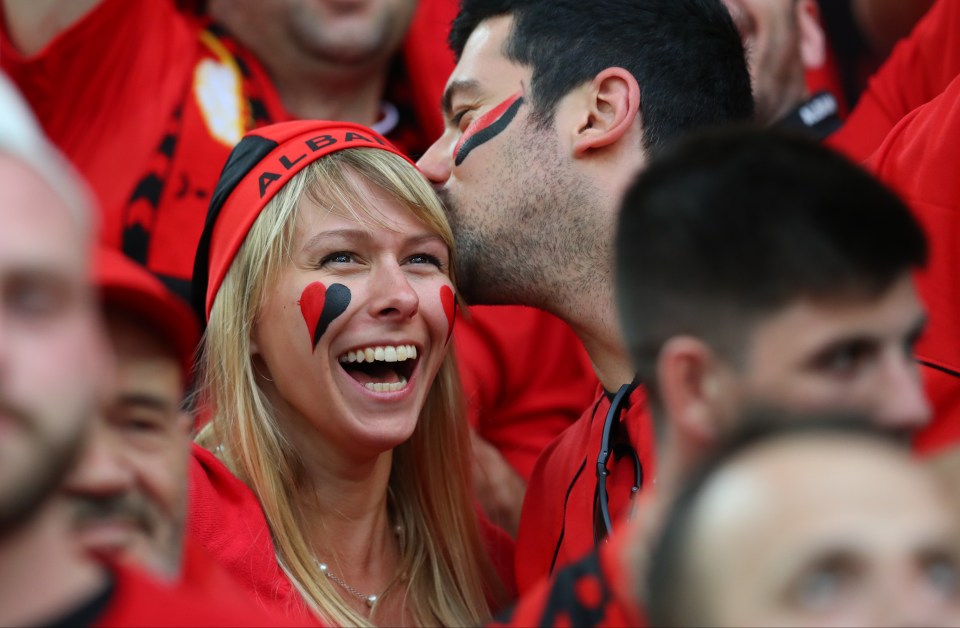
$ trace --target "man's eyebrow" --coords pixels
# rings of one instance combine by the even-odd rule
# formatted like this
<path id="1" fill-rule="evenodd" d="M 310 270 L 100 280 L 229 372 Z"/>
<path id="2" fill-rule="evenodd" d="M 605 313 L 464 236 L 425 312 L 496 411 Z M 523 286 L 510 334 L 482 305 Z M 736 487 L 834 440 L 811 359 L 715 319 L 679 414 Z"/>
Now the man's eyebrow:
<path id="1" fill-rule="evenodd" d="M 457 80 L 450 83 L 446 88 L 442 97 L 441 104 L 441 108 L 445 117 L 451 117 L 452 111 L 452 103 L 454 96 L 460 93 L 477 93 L 480 89 L 480 84 L 476 80 Z"/>

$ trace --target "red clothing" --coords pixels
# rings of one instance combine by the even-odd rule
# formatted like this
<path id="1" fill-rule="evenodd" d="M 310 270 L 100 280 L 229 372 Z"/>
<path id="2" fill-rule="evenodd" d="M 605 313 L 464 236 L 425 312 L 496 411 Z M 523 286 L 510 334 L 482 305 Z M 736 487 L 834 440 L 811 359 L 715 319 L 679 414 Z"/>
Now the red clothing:
<path id="1" fill-rule="evenodd" d="M 579 420 L 560 435 L 546 448 L 535 466 L 524 501 L 516 547 L 516 573 L 518 590 L 522 596 L 540 580 L 567 564 L 581 558 L 594 548 L 594 503 L 597 484 L 596 465 L 600 450 L 605 419 L 611 404 L 611 397 L 600 388 L 598 397 Z M 654 472 L 655 450 L 653 425 L 645 401 L 645 392 L 641 386 L 636 386 L 621 417 L 621 424 L 626 431 L 627 438 L 638 455 L 646 481 L 650 482 Z M 616 521 L 626 513 L 630 504 L 630 488 L 635 480 L 632 461 L 625 457 L 615 462 L 612 456 L 607 465 L 611 473 L 607 481 L 611 519 Z"/>
<path id="2" fill-rule="evenodd" d="M 575 422 L 595 393 L 597 380 L 585 350 L 568 326 L 558 318 L 536 309 L 524 307 L 476 307 L 470 307 L 471 321 L 458 320 L 454 338 L 458 360 L 464 391 L 468 402 L 469 418 L 479 435 L 496 447 L 510 464 L 525 480 L 529 479 L 538 456 L 559 433 Z"/>
<path id="3" fill-rule="evenodd" d="M 35 110 L 48 135 L 78 167 L 91 184 L 103 208 L 102 240 L 148 267 L 184 296 L 210 196 L 231 148 L 247 130 L 266 124 L 291 119 L 264 69 L 255 58 L 219 27 L 181 12 L 168 0 L 137 1 L 107 0 L 32 58 L 23 57 L 5 35 L 0 43 L 0 66 L 10 74 Z M 438 97 L 427 109 L 422 99 L 397 103 L 402 112 L 416 105 L 432 119 L 424 126 L 401 114 L 401 125 L 387 136 L 413 155 L 424 150 L 439 129 Z M 427 76 L 418 71 L 415 84 L 443 84 L 452 66 L 452 58 L 447 67 L 437 61 L 432 67 L 443 75 Z"/>
<path id="4" fill-rule="evenodd" d="M 302 617 L 309 613 L 300 595 L 283 572 L 277 562 L 269 528 L 259 502 L 250 488 L 237 478 L 209 451 L 194 444 L 190 470 L 190 505 L 186 533 L 212 554 L 260 605 L 271 610 L 295 617 Z M 510 596 L 513 592 L 513 542 L 504 533 L 481 518 L 481 530 L 491 559 Z"/>
<path id="5" fill-rule="evenodd" d="M 280 615 L 274 614 L 253 606 L 241 596 L 220 596 L 208 598 L 182 588 L 163 585 L 133 570 L 117 566 L 113 568 L 113 585 L 106 608 L 96 620 L 94 625 L 103 627 L 116 626 L 304 626 L 309 624 Z"/>
<path id="6" fill-rule="evenodd" d="M 926 332 L 917 347 L 916 354 L 922 365 L 927 392 L 933 405 L 934 421 L 916 440 L 916 446 L 924 452 L 956 443 L 960 438 L 960 326 L 960 225 L 960 178 L 956 175 L 960 167 L 960 150 L 955 139 L 960 131 L 960 77 L 956 77 L 941 95 L 914 110 L 895 126 L 881 146 L 867 162 L 868 167 L 881 179 L 893 187 L 909 205 L 927 233 L 930 255 L 926 269 L 917 275 L 918 290 L 928 309 L 929 320 Z M 960 3 L 946 3 L 960 9 Z"/>
<path id="7" fill-rule="evenodd" d="M 630 525 L 618 527 L 610 540 L 584 558 L 557 571 L 552 577 L 543 579 L 519 600 L 513 608 L 499 616 L 492 625 L 497 626 L 587 627 L 592 626 L 643 626 L 647 624 L 643 611 L 635 604 L 635 587 L 630 573 L 624 573 L 622 557 L 627 555 L 632 537 Z"/>
<path id="8" fill-rule="evenodd" d="M 960 4 L 954 0 L 939 0 L 918 23 L 909 37 L 898 43 L 885 63 L 869 82 L 857 105 L 848 117 L 844 126 L 829 139 L 828 145 L 841 151 L 856 161 L 862 161 L 877 149 L 891 130 L 906 114 L 940 94 L 960 71 Z"/>

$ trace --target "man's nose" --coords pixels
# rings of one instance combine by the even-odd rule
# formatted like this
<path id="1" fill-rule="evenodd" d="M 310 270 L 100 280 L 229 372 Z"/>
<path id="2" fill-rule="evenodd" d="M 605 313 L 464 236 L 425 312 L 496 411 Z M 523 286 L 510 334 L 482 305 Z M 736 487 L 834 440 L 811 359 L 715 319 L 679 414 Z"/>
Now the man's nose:
<path id="1" fill-rule="evenodd" d="M 133 483 L 134 475 L 126 461 L 127 452 L 123 451 L 123 445 L 102 417 L 97 417 L 92 427 L 80 458 L 73 470 L 69 475 L 65 484 L 66 491 L 73 494 L 102 496 L 126 491 Z"/>
<path id="2" fill-rule="evenodd" d="M 889 361 L 884 370 L 884 376 L 879 384 L 880 403 L 882 404 L 878 412 L 878 420 L 883 426 L 910 433 L 914 433 L 928 424 L 931 416 L 931 409 L 923 387 L 916 363 L 911 356 L 899 356 Z"/>
<path id="3" fill-rule="evenodd" d="M 417 163 L 417 166 L 430 182 L 436 185 L 442 185 L 446 183 L 450 176 L 453 165 L 453 161 L 449 141 L 445 134 L 432 145 L 420 159 Z"/>

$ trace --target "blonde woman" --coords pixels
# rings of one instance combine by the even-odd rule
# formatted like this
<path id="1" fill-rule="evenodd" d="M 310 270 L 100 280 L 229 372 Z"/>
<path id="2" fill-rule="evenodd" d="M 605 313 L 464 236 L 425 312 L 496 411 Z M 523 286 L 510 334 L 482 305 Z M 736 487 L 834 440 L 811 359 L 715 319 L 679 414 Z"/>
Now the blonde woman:
<path id="1" fill-rule="evenodd" d="M 473 625 L 488 620 L 509 581 L 510 541 L 479 524 L 470 491 L 469 446 L 454 363 L 448 347 L 456 309 L 452 267 L 452 234 L 435 194 L 410 162 L 372 130 L 352 124 L 305 121 L 268 126 L 248 134 L 232 153 L 215 192 L 197 256 L 194 279 L 195 303 L 207 319 L 198 395 L 212 417 L 198 438 L 193 468 L 190 531 L 264 603 L 309 610 L 323 622 L 344 625 Z"/>

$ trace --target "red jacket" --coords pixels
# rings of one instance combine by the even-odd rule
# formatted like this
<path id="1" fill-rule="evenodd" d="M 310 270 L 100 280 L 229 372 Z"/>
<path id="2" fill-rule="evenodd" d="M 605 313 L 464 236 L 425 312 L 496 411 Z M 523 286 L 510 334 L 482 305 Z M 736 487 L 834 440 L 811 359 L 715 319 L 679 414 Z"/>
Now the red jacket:
<path id="1" fill-rule="evenodd" d="M 493 626 L 539 626 L 544 627 L 579 626 L 646 626 L 644 611 L 637 605 L 637 587 L 632 574 L 625 571 L 623 557 L 631 555 L 631 544 L 637 541 L 631 525 L 621 525 L 606 543 L 580 560 L 558 570 L 552 577 L 542 579 L 523 596 L 513 608 L 499 616 Z"/>
<path id="2" fill-rule="evenodd" d="M 908 114 L 893 128 L 877 151 L 868 160 L 867 165 L 881 179 L 893 187 L 909 205 L 927 233 L 930 255 L 926 269 L 917 275 L 918 290 L 928 309 L 929 320 L 927 329 L 916 350 L 934 412 L 934 422 L 917 437 L 916 444 L 921 451 L 930 451 L 960 442 L 960 284 L 960 176 L 960 147 L 955 140 L 960 135 L 960 76 L 950 83 L 942 94 Z M 960 3 L 940 3 L 936 8 L 946 4 L 960 8 Z M 960 10 L 952 14 L 960 19 Z"/>
<path id="3" fill-rule="evenodd" d="M 828 140 L 828 145 L 844 153 L 856 161 L 862 161 L 871 155 L 880 145 L 894 126 L 908 113 L 939 95 L 960 71 L 960 4 L 954 0 L 939 0 L 919 22 L 909 37 L 898 43 L 885 63 L 869 82 L 857 105 L 848 117 L 843 127 Z"/>
<path id="4" fill-rule="evenodd" d="M 162 584 L 134 570 L 114 565 L 111 570 L 113 578 L 112 587 L 104 610 L 95 621 L 93 625 L 106 627 L 119 626 L 283 626 L 305 626 L 310 624 L 256 607 L 230 589 L 221 590 L 216 596 L 208 597 L 198 591 Z"/>
<path id="5" fill-rule="evenodd" d="M 603 428 L 612 398 L 600 388 L 595 401 L 577 422 L 565 431 L 545 449 L 535 467 L 527 489 L 521 517 L 516 550 L 516 573 L 518 590 L 522 596 L 541 580 L 565 565 L 583 557 L 595 548 L 595 496 L 598 483 L 596 466 L 601 446 Z M 654 476 L 655 448 L 652 420 L 647 409 L 643 387 L 638 385 L 629 396 L 628 406 L 620 419 L 630 442 L 637 453 L 648 486 Z M 611 517 L 615 522 L 627 512 L 631 503 L 630 488 L 634 481 L 634 468 L 631 460 L 623 458 L 615 463 L 612 457 L 608 463 L 610 475 L 607 481 Z"/>

